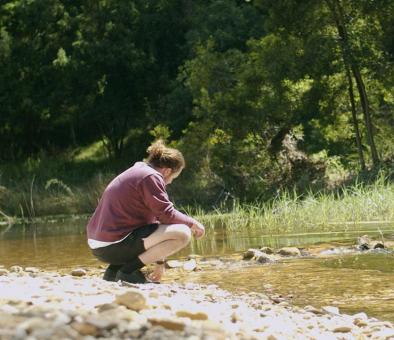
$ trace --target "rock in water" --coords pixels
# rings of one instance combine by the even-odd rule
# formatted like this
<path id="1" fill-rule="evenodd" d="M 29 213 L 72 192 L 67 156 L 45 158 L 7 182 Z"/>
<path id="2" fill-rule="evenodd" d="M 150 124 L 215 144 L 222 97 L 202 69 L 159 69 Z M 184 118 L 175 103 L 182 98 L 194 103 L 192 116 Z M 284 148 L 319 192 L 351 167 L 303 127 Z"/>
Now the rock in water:
<path id="1" fill-rule="evenodd" d="M 273 254 L 274 252 L 274 250 L 270 247 L 264 247 L 260 248 L 260 251 L 266 254 Z"/>
<path id="2" fill-rule="evenodd" d="M 278 252 L 278 254 L 285 256 L 301 256 L 301 253 L 299 249 L 295 247 L 282 247 Z"/>
<path id="3" fill-rule="evenodd" d="M 366 235 L 362 235 L 364 236 L 358 237 L 358 244 L 357 248 L 360 250 L 366 250 L 371 249 L 371 242 L 370 238 Z"/>
<path id="4" fill-rule="evenodd" d="M 244 260 L 248 260 L 256 257 L 262 254 L 261 251 L 260 251 L 256 249 L 251 248 L 249 249 L 243 254 L 243 258 Z"/>
<path id="5" fill-rule="evenodd" d="M 187 271 L 192 271 L 196 269 L 197 267 L 197 265 L 196 260 L 192 259 L 188 261 L 183 264 L 183 269 Z"/>
<path id="6" fill-rule="evenodd" d="M 259 263 L 268 263 L 273 262 L 273 260 L 270 256 L 265 253 L 263 253 L 259 255 L 256 259 Z"/>
<path id="7" fill-rule="evenodd" d="M 377 241 L 372 244 L 374 250 L 375 249 L 384 249 L 385 247 L 383 242 L 381 241 Z"/>
<path id="8" fill-rule="evenodd" d="M 166 262 L 166 266 L 169 268 L 178 268 L 183 266 L 183 263 L 181 261 L 175 260 L 169 260 L 167 261 Z"/>

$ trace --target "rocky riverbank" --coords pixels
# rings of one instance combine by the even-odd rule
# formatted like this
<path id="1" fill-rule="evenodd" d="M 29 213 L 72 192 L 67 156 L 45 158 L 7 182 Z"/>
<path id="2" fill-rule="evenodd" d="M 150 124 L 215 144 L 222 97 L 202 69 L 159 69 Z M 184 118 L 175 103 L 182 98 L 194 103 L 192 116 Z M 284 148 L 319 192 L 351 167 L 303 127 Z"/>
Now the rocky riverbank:
<path id="1" fill-rule="evenodd" d="M 309 306 L 302 308 L 293 306 L 283 299 L 274 299 L 261 293 L 241 294 L 233 294 L 219 288 L 215 285 L 181 284 L 174 283 L 135 285 L 102 281 L 99 271 L 75 270 L 67 274 L 44 271 L 34 268 L 14 267 L 0 269 L 0 339 L 79 339 L 106 338 L 118 339 L 125 338 L 156 339 L 269 339 L 394 339 L 394 328 L 391 323 L 369 318 L 364 312 L 353 315 L 341 314 L 337 308 L 328 306 L 320 309 Z"/>

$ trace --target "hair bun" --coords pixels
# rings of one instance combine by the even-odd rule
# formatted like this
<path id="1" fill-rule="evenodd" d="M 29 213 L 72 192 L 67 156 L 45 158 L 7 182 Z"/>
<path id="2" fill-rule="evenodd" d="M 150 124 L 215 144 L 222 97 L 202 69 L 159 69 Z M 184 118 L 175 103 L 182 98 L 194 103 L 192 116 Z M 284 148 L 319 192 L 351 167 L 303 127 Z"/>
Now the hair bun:
<path id="1" fill-rule="evenodd" d="M 155 167 L 162 168 L 170 168 L 174 171 L 178 171 L 185 167 L 185 162 L 182 153 L 178 150 L 173 148 L 167 147 L 162 139 L 158 139 L 151 145 L 147 149 L 148 157 L 146 160 L 147 162 Z"/>
<path id="2" fill-rule="evenodd" d="M 166 149 L 166 147 L 163 140 L 161 139 L 160 139 L 156 141 L 151 145 L 147 148 L 147 153 L 148 153 L 150 157 L 157 158 L 161 158 Z"/>

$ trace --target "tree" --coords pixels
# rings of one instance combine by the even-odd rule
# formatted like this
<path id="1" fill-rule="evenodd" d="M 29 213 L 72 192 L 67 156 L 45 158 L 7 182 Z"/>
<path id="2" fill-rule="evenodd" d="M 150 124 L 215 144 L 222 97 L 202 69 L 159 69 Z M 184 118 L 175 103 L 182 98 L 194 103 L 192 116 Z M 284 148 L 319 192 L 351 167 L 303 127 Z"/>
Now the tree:
<path id="1" fill-rule="evenodd" d="M 350 68 L 355 79 L 364 115 L 366 129 L 367 139 L 369 145 L 373 163 L 376 167 L 379 163 L 379 158 L 375 144 L 368 97 L 364 82 L 360 70 L 358 63 L 354 56 L 349 38 L 345 21 L 345 17 L 344 8 L 339 0 L 326 0 L 327 5 L 331 12 L 340 38 L 340 45 L 342 50 L 346 71 Z M 358 129 L 356 120 L 354 120 L 356 135 L 358 134 Z M 360 155 L 360 160 L 362 168 L 364 168 L 362 159 Z M 349 93 L 352 102 L 352 93 L 350 91 Z M 351 83 L 351 79 L 349 79 L 349 87 Z M 360 148 L 358 145 L 358 149 L 360 153 Z"/>

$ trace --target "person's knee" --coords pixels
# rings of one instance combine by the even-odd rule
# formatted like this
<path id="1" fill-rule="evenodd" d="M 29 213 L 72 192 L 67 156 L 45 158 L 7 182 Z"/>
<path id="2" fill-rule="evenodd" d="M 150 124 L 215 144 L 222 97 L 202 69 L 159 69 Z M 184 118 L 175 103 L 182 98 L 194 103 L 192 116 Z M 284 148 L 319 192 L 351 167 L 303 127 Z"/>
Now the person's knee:
<path id="1" fill-rule="evenodd" d="M 191 240 L 192 235 L 191 230 L 187 225 L 186 225 L 181 224 L 177 225 L 177 238 L 186 246 Z"/>

